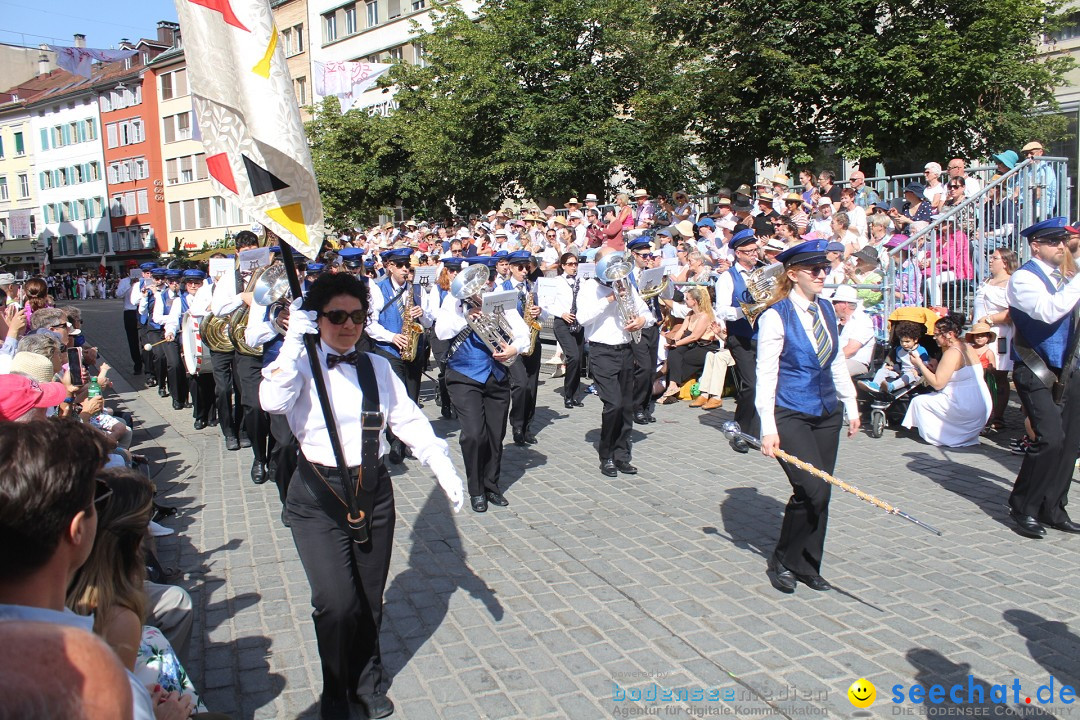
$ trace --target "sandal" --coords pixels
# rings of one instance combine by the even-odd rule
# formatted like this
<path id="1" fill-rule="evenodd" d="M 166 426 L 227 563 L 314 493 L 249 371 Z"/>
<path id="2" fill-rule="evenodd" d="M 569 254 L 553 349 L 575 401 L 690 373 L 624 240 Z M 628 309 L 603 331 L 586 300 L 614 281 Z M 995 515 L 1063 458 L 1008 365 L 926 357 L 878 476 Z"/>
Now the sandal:
<path id="1" fill-rule="evenodd" d="M 668 404 L 674 404 L 679 402 L 679 399 L 677 393 L 669 395 L 665 395 L 658 399 L 657 403 L 665 405 Z"/>

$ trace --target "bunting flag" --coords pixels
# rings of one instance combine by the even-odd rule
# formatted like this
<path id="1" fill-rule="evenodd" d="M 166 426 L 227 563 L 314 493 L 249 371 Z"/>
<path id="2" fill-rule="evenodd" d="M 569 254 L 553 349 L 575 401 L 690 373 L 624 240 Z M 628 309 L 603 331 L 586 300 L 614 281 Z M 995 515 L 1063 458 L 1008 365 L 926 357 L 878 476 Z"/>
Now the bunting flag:
<path id="1" fill-rule="evenodd" d="M 49 49 L 57 53 L 57 63 L 59 67 L 73 74 L 79 75 L 89 79 L 92 71 L 92 62 L 96 60 L 103 63 L 117 62 L 136 55 L 138 50 L 115 50 L 49 45 Z"/>
<path id="2" fill-rule="evenodd" d="M 356 106 L 362 94 L 372 87 L 379 78 L 392 68 L 392 64 L 357 62 L 329 62 L 313 61 L 313 85 L 316 97 L 336 96 L 339 100 L 342 114 Z"/>
<path id="3" fill-rule="evenodd" d="M 314 259 L 321 247 L 324 231 L 324 216 L 310 154 L 286 62 L 268 0 L 175 0 L 186 48 L 187 73 L 198 130 L 205 149 L 208 172 L 224 197 L 230 198 L 255 219 L 308 258 Z"/>

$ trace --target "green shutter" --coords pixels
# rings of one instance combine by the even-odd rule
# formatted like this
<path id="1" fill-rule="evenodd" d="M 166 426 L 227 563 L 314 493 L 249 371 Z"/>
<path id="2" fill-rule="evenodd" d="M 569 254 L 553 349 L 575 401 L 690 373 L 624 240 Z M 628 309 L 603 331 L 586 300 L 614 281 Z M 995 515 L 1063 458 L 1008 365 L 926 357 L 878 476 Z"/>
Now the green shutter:
<path id="1" fill-rule="evenodd" d="M 24 150 L 23 133 L 19 132 L 14 134 L 15 144 L 15 150 L 17 155 L 21 155 L 24 154 Z"/>
<path id="2" fill-rule="evenodd" d="M 45 178 L 45 172 L 39 172 L 39 181 L 40 189 L 42 190 L 46 189 Z"/>
<path id="3" fill-rule="evenodd" d="M 48 129 L 42 128 L 40 132 L 42 151 L 47 151 L 49 148 L 49 133 Z"/>

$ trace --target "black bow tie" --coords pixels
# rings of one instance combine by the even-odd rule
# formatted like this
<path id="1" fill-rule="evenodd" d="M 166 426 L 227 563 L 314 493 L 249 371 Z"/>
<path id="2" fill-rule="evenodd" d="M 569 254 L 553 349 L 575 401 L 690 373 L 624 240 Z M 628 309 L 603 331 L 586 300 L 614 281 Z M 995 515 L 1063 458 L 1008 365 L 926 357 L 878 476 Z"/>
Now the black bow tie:
<path id="1" fill-rule="evenodd" d="M 356 362 L 358 357 L 357 351 L 353 351 L 345 355 L 327 354 L 327 369 L 332 369 L 342 363 L 347 363 L 353 366 Z"/>

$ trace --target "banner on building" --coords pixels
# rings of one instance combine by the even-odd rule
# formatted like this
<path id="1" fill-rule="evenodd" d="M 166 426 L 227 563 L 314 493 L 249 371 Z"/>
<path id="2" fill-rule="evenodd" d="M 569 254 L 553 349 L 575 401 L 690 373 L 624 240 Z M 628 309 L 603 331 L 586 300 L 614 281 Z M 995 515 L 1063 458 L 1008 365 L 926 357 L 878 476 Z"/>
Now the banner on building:
<path id="1" fill-rule="evenodd" d="M 339 99 L 342 114 L 353 108 L 374 104 L 379 99 L 371 100 L 365 103 L 360 102 L 362 94 L 375 85 L 377 79 L 391 69 L 392 64 L 359 62 L 326 62 L 314 61 L 313 66 L 313 82 L 315 94 L 319 97 L 334 96 Z"/>
<path id="2" fill-rule="evenodd" d="M 73 74 L 79 75 L 89 79 L 92 71 L 92 64 L 94 60 L 103 63 L 117 62 L 134 56 L 139 52 L 135 49 L 123 50 L 100 49 L 80 47 L 59 46 L 49 45 L 48 48 L 57 53 L 57 63 L 59 67 Z"/>
<path id="3" fill-rule="evenodd" d="M 245 211 L 307 257 L 314 259 L 321 247 L 324 230 L 324 216 L 310 154 L 279 35 L 267 0 L 175 0 L 186 48 L 187 72 L 195 115 L 206 154 L 207 170 L 225 197 L 233 197 Z"/>
<path id="4" fill-rule="evenodd" d="M 31 234 L 31 223 L 32 209 L 15 209 L 8 212 L 8 232 L 10 238 L 18 238 L 29 237 Z"/>

